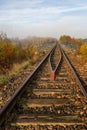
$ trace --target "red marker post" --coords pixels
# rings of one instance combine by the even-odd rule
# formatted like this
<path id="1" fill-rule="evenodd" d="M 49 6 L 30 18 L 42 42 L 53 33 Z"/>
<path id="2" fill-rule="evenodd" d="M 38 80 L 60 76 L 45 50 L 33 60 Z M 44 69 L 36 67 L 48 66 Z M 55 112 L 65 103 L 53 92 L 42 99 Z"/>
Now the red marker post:
<path id="1" fill-rule="evenodd" d="M 51 81 L 54 81 L 55 77 L 55 71 L 51 71 Z"/>

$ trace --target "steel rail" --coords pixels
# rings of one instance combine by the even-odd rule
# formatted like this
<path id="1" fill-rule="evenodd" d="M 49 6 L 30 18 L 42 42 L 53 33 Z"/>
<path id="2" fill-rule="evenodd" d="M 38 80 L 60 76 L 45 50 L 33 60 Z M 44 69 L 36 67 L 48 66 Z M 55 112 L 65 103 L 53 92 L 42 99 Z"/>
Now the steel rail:
<path id="1" fill-rule="evenodd" d="M 60 46 L 58 45 L 60 50 L 59 51 L 59 59 L 57 64 L 54 70 L 53 70 L 51 62 L 51 58 L 55 50 L 55 48 L 54 48 L 49 57 L 49 60 L 50 70 L 55 72 L 55 74 L 60 64 L 62 59 L 62 55 Z"/>
<path id="2" fill-rule="evenodd" d="M 50 70 L 52 71 L 53 70 L 52 67 L 51 62 L 51 58 L 54 52 L 56 47 L 52 50 L 52 51 L 49 56 L 49 62 Z"/>
<path id="3" fill-rule="evenodd" d="M 57 70 L 60 65 L 60 64 L 62 60 L 62 55 L 60 45 L 59 47 L 60 51 L 59 52 L 60 54 L 58 55 L 60 55 L 58 63 L 54 71 L 55 71 L 55 74 Z"/>
<path id="4" fill-rule="evenodd" d="M 73 66 L 70 61 L 69 57 L 68 57 L 65 52 L 61 47 L 61 50 L 66 61 L 72 72 L 74 76 L 75 77 L 78 84 L 84 96 L 87 98 L 87 94 L 86 90 L 85 90 L 83 85 L 78 76 Z"/>
<path id="5" fill-rule="evenodd" d="M 2 125 L 6 120 L 9 114 L 16 103 L 17 101 L 21 96 L 24 92 L 27 86 L 27 84 L 28 86 L 31 80 L 35 75 L 36 73 L 40 68 L 43 64 L 44 62 L 45 64 L 45 62 L 49 56 L 51 52 L 52 52 L 56 45 L 54 45 L 52 49 L 51 47 L 51 50 L 49 52 L 39 64 L 35 69 L 27 78 L 24 82 L 15 92 L 11 98 L 6 104 L 0 111 L 0 126 L 2 126 Z"/>

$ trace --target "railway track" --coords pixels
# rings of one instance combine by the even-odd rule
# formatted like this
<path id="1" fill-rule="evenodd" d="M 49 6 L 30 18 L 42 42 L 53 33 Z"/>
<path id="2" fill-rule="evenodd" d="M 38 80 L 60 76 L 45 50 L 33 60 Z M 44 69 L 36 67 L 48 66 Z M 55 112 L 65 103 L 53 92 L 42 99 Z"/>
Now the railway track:
<path id="1" fill-rule="evenodd" d="M 79 58 L 79 56 L 74 53 L 76 52 L 72 53 L 73 52 L 69 50 L 69 54 L 67 50 L 66 49 L 66 53 L 67 52 L 69 56 L 72 61 L 72 63 L 78 74 L 80 79 L 81 79 L 83 83 L 86 90 L 87 90 L 87 65 L 85 59 L 84 61 L 84 57 L 82 60 L 80 56 Z M 77 59 L 77 60 L 76 61 L 76 59 Z"/>
<path id="2" fill-rule="evenodd" d="M 87 94 L 75 72 L 69 60 L 63 50 L 57 45 L 50 52 L 42 62 L 28 78 L 25 82 L 20 88 L 20 90 L 17 90 L 16 94 L 14 94 L 12 98 L 9 102 L 2 110 L 0 113 L 0 121 L 1 129 L 4 130 L 4 129 L 8 130 L 12 129 L 13 130 L 73 130 L 86 130 L 87 128 Z M 4 118 L 7 117 L 6 119 Z"/>

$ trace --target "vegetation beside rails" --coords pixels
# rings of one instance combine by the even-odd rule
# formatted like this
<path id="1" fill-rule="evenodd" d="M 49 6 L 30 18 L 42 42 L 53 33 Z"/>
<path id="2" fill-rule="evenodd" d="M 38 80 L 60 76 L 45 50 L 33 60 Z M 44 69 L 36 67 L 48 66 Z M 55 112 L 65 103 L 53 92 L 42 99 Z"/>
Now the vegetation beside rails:
<path id="1" fill-rule="evenodd" d="M 28 39 L 12 39 L 8 38 L 6 34 L 2 33 L 0 35 L 0 86 L 5 85 L 8 83 L 12 76 L 13 77 L 17 75 L 22 71 L 27 68 L 33 66 L 41 59 L 41 57 L 47 53 L 46 48 L 47 45 L 47 48 L 52 47 L 52 43 L 56 40 L 55 39 L 47 38 L 37 38 L 33 37 Z"/>
<path id="2" fill-rule="evenodd" d="M 65 47 L 71 50 L 72 50 L 73 54 L 74 52 L 76 56 L 77 54 L 78 59 L 79 57 L 80 59 L 85 61 L 86 63 L 87 61 L 87 41 L 81 38 L 75 39 L 77 38 L 73 38 L 71 37 L 66 35 L 62 35 L 61 37 L 60 35 L 59 43 Z"/>
<path id="3" fill-rule="evenodd" d="M 87 43 L 86 43 L 81 46 L 79 52 L 80 50 L 80 54 L 87 62 Z"/>
<path id="4" fill-rule="evenodd" d="M 0 87 L 2 85 L 6 85 L 9 81 L 11 78 L 16 76 L 22 71 L 29 67 L 31 67 L 31 63 L 30 65 L 29 61 L 25 61 L 25 62 L 19 64 L 19 63 L 14 64 L 12 69 L 10 70 L 5 74 L 1 74 L 0 77 Z"/>

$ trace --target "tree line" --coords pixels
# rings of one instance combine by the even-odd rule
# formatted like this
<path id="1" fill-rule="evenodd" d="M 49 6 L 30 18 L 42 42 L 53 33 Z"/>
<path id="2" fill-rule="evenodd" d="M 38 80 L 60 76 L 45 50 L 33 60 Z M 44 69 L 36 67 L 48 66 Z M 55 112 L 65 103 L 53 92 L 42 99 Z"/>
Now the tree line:
<path id="1" fill-rule="evenodd" d="M 36 59 L 33 57 L 35 57 L 37 50 L 37 48 L 33 45 L 29 44 L 31 45 L 21 44 L 23 45 L 14 43 L 14 41 L 13 41 L 8 38 L 7 38 L 6 34 L 0 34 L 0 73 L 3 73 L 1 72 L 5 73 L 6 70 L 11 69 L 14 63 L 20 63 L 26 60 L 29 60 L 29 62 L 31 58 L 33 62 L 33 59 Z"/>
<path id="2" fill-rule="evenodd" d="M 69 36 L 65 35 L 61 35 L 63 36 L 60 36 L 59 41 L 60 44 L 64 44 L 67 45 L 72 48 L 73 47 L 76 51 L 77 53 L 81 55 L 86 59 L 87 59 L 87 42 L 85 41 L 83 40 L 85 39 L 79 38 L 80 39 L 73 38 Z"/>
<path id="3" fill-rule="evenodd" d="M 38 48 L 41 48 L 42 50 L 42 43 L 44 47 L 45 43 L 50 43 L 55 41 L 55 39 L 51 38 L 46 38 L 32 37 L 28 37 L 24 39 L 16 39 L 18 38 L 12 39 L 8 38 L 6 34 L 5 33 L 1 33 L 0 36 L 0 73 L 4 73 L 8 70 L 11 69 L 14 63 L 22 63 L 22 62 L 27 60 L 32 64 L 34 64 L 39 57 L 39 53 L 42 53 L 38 51 Z"/>

